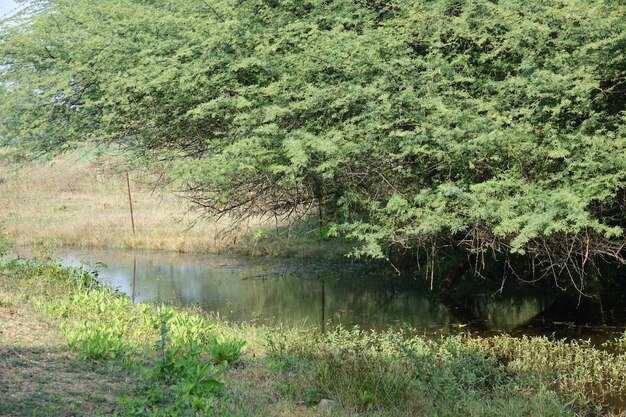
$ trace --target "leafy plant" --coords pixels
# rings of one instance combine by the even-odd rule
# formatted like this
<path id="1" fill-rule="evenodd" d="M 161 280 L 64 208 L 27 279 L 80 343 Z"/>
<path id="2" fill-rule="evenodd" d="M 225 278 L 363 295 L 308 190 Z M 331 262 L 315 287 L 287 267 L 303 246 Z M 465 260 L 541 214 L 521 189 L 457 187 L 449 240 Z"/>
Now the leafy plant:
<path id="1" fill-rule="evenodd" d="M 167 324 L 173 315 L 173 310 L 162 306 L 162 307 L 157 310 L 157 315 L 153 325 L 154 328 L 159 331 L 159 339 L 155 342 L 155 346 L 157 354 L 157 361 L 154 374 L 162 378 L 171 379 L 174 375 L 174 361 L 177 351 L 173 352 L 170 346 L 171 339 L 168 336 L 168 329 Z"/>
<path id="2" fill-rule="evenodd" d="M 172 340 L 172 344 L 185 344 L 191 341 L 193 341 L 199 344 L 208 344 L 213 339 L 212 330 L 212 326 L 203 316 L 196 314 L 189 314 L 185 312 L 179 312 L 174 315 L 172 311 L 170 318 L 167 323 L 168 329 L 168 333 Z"/>
<path id="3" fill-rule="evenodd" d="M 309 406 L 309 407 L 314 405 L 318 403 L 319 399 L 319 393 L 318 389 L 314 386 L 309 386 L 305 388 L 302 399 L 305 405 Z"/>
<path id="4" fill-rule="evenodd" d="M 83 322 L 67 335 L 68 343 L 69 347 L 79 352 L 82 358 L 86 360 L 96 360 L 119 359 L 129 352 L 129 346 L 123 339 L 122 335 L 92 322 Z"/>
<path id="5" fill-rule="evenodd" d="M 626 351 L 626 331 L 624 331 L 624 332 L 618 340 L 617 338 L 617 342 L 620 347 L 623 351 Z"/>
<path id="6" fill-rule="evenodd" d="M 193 330 L 189 333 L 184 333 L 190 338 L 173 345 L 169 335 L 169 322 L 193 322 L 188 318 L 180 320 L 171 308 L 162 306 L 157 310 L 157 314 L 153 324 L 155 329 L 159 330 L 159 338 L 155 343 L 157 358 L 153 368 L 147 370 L 148 375 L 160 382 L 170 386 L 175 397 L 173 408 L 177 410 L 191 409 L 201 413 L 209 413 L 215 402 L 215 396 L 224 390 L 224 383 L 218 380 L 224 369 L 215 366 L 204 357 L 202 348 L 195 339 Z"/>
<path id="7" fill-rule="evenodd" d="M 0 295 L 0 307 L 14 307 L 15 305 L 16 304 L 12 300 L 7 297 L 3 295 Z"/>
<path id="8" fill-rule="evenodd" d="M 262 240 L 266 240 L 268 237 L 268 235 L 266 231 L 262 229 L 258 229 L 254 234 L 255 239 L 260 241 Z"/>
<path id="9" fill-rule="evenodd" d="M 283 354 L 281 355 L 270 355 L 266 358 L 265 363 L 267 368 L 273 372 L 278 373 L 286 371 L 290 371 L 295 369 L 298 362 L 295 356 L 287 354 Z"/>
<path id="10" fill-rule="evenodd" d="M 242 350 L 246 343 L 242 340 L 226 340 L 220 343 L 215 336 L 209 342 L 208 347 L 208 351 L 212 361 L 215 363 L 222 363 L 231 364 L 237 362 L 240 358 L 242 354 Z"/>

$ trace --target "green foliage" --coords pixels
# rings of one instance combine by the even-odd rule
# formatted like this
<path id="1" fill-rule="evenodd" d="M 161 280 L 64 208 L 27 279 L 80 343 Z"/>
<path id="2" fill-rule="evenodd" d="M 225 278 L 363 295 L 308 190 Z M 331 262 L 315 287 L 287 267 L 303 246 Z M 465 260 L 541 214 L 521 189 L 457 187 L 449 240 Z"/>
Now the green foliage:
<path id="1" fill-rule="evenodd" d="M 328 241 L 331 238 L 330 233 L 330 227 L 326 226 L 325 226 L 318 228 L 316 231 L 316 236 L 318 240 Z"/>
<path id="2" fill-rule="evenodd" d="M 544 388 L 544 384 L 551 385 L 553 380 L 543 373 L 539 377 L 533 372 L 544 371 L 530 365 L 525 372 L 513 372 L 499 357 L 508 347 L 499 352 L 489 343 L 466 336 L 447 337 L 440 340 L 429 340 L 414 336 L 406 332 L 365 332 L 359 329 L 347 330 L 339 328 L 313 338 L 303 339 L 289 333 L 282 338 L 282 353 L 270 352 L 265 364 L 274 372 L 278 372 L 282 378 L 275 388 L 276 394 L 289 398 L 300 398 L 304 401 L 323 398 L 330 398 L 361 415 L 377 415 L 382 412 L 397 415 L 545 415 L 560 416 L 575 414 L 560 402 L 554 394 Z M 569 400 L 584 391 L 584 385 L 569 387 L 571 392 L 562 394 Z M 294 367 L 305 362 L 309 364 L 312 375 Z M 294 374 L 305 375 L 298 384 L 288 376 Z M 515 339 L 507 336 L 503 338 L 515 345 Z M 611 390 L 615 387 L 610 383 L 604 387 Z M 285 368 L 284 363 L 295 364 Z M 582 357 L 577 362 L 585 361 Z"/>
<path id="3" fill-rule="evenodd" d="M 175 345 L 169 337 L 169 323 L 177 320 L 177 325 L 180 329 L 182 323 L 196 321 L 190 316 L 186 316 L 182 319 L 177 319 L 173 309 L 162 306 L 157 311 L 153 325 L 159 332 L 159 338 L 155 343 L 157 358 L 154 366 L 146 371 L 150 378 L 171 387 L 175 400 L 172 408 L 179 411 L 187 409 L 194 410 L 199 413 L 209 413 L 214 405 L 215 401 L 215 395 L 223 391 L 225 385 L 217 379 L 222 375 L 223 369 L 212 365 L 208 360 L 202 347 L 197 341 L 197 329 L 192 326 L 183 333 L 185 339 L 179 339 Z"/>
<path id="4" fill-rule="evenodd" d="M 283 354 L 285 355 L 271 355 L 266 358 L 266 367 L 271 371 L 277 373 L 294 370 L 296 368 L 297 360 L 293 355 Z"/>
<path id="5" fill-rule="evenodd" d="M 226 340 L 221 342 L 214 336 L 210 341 L 208 347 L 208 351 L 211 358 L 214 363 L 224 363 L 229 364 L 236 363 L 240 358 L 242 354 L 242 350 L 245 345 L 245 341 L 241 340 Z"/>
<path id="6" fill-rule="evenodd" d="M 100 325 L 90 322 L 85 322 L 68 333 L 67 338 L 69 347 L 77 351 L 82 358 L 86 360 L 97 360 L 118 359 L 123 356 L 129 350 L 129 346 L 125 343 L 121 334 Z"/>
<path id="7" fill-rule="evenodd" d="M 616 339 L 616 344 L 618 347 L 619 350 L 620 348 L 622 352 L 626 352 L 626 329 L 621 336 L 620 338 Z"/>
<path id="8" fill-rule="evenodd" d="M 508 368 L 516 372 L 532 371 L 553 382 L 559 389 L 578 402 L 585 402 L 585 399 L 591 397 L 603 399 L 614 395 L 623 396 L 626 391 L 626 371 L 624 362 L 625 355 L 613 355 L 605 351 L 593 348 L 589 342 L 581 342 L 551 341 L 544 337 L 538 337 L 530 338 L 525 336 L 519 339 L 500 337 L 494 339 L 494 352 L 508 362 Z"/>
<path id="9" fill-rule="evenodd" d="M 305 388 L 305 390 L 303 394 L 303 401 L 306 406 L 312 406 L 318 403 L 319 399 L 319 393 L 317 388 L 313 386 L 310 386 Z"/>
<path id="10" fill-rule="evenodd" d="M 256 231 L 254 235 L 256 240 L 262 240 L 267 239 L 268 236 L 266 231 L 261 229 L 260 229 Z"/>
<path id="11" fill-rule="evenodd" d="M 14 306 L 14 302 L 5 296 L 4 295 L 0 295 L 0 307 L 12 307 Z"/>
<path id="12" fill-rule="evenodd" d="M 27 150 L 57 152 L 83 141 L 120 144 L 173 179 L 209 214 L 232 212 L 294 214 L 294 209 L 318 207 L 323 221 L 334 224 L 333 231 L 364 243 L 354 254 L 386 259 L 393 248 L 430 248 L 450 243 L 473 250 L 525 254 L 553 264 L 584 270 L 593 257 L 624 258 L 619 245 L 624 240 L 626 176 L 626 119 L 624 94 L 626 5 L 608 0 L 555 2 L 507 0 L 415 1 L 395 0 L 391 2 L 307 0 L 290 2 L 215 0 L 182 5 L 177 0 L 94 2 L 83 0 L 52 0 L 41 4 L 41 11 L 4 27 L 0 33 L 0 83 L 7 98 L 0 106 L 1 140 Z"/>

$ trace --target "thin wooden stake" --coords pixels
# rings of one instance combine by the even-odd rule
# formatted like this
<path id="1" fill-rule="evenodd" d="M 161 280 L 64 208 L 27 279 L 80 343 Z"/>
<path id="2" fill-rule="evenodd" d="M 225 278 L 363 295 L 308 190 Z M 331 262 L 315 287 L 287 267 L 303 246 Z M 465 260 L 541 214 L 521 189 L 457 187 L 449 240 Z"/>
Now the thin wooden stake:
<path id="1" fill-rule="evenodd" d="M 136 234 L 134 218 L 132 201 L 129 177 L 129 173 L 127 171 L 126 173 L 127 187 L 128 191 L 128 195 L 130 211 L 132 228 L 134 238 Z"/>

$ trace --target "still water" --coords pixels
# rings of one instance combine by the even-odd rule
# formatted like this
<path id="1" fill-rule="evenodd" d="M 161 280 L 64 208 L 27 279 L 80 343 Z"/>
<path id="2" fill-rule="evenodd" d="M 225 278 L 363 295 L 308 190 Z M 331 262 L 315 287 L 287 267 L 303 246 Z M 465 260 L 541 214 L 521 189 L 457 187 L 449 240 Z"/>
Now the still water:
<path id="1" fill-rule="evenodd" d="M 595 323 L 573 322 L 558 316 L 558 298 L 546 291 L 522 292 L 518 290 L 494 296 L 493 291 L 468 293 L 461 300 L 441 300 L 437 291 L 431 291 L 427 281 L 417 278 L 399 283 L 396 276 L 378 271 L 371 271 L 359 264 L 319 262 L 276 258 L 251 258 L 215 255 L 196 255 L 156 252 L 137 252 L 104 250 L 58 250 L 54 254 L 63 264 L 97 270 L 100 282 L 118 289 L 130 296 L 134 302 L 159 302 L 188 305 L 198 305 L 229 320 L 273 324 L 301 325 L 322 328 L 339 324 L 349 327 L 355 325 L 368 329 L 382 329 L 407 324 L 426 334 L 472 331 L 482 334 L 505 332 L 516 334 L 557 334 L 562 337 L 591 338 L 600 335 L 604 338 L 623 329 L 618 326 L 599 326 Z M 567 312 L 566 319 L 574 316 Z"/>

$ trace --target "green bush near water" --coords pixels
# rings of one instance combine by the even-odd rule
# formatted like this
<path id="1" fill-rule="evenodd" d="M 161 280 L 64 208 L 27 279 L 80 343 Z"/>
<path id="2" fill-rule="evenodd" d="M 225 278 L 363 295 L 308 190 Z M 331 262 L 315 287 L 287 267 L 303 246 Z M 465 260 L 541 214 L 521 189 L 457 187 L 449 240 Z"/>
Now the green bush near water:
<path id="1" fill-rule="evenodd" d="M 121 334 L 115 332 L 91 322 L 84 322 L 81 326 L 77 326 L 73 331 L 67 334 L 68 346 L 76 351 L 86 360 L 95 360 L 114 359 L 124 354 L 129 349 L 123 339 Z"/>
<path id="2" fill-rule="evenodd" d="M 502 259 L 524 257 L 564 285 L 575 285 L 570 278 L 588 273 L 591 264 L 624 263 L 626 168 L 626 101 L 624 97 L 626 5 L 616 0 L 440 0 L 424 1 L 402 0 L 220 0 L 185 2 L 170 0 L 95 2 L 88 0 L 38 0 L 0 29 L 0 141 L 28 155 L 55 154 L 84 145 L 120 146 L 133 163 L 162 174 L 207 216 L 266 214 L 299 218 L 305 209 L 319 217 L 318 240 L 344 236 L 358 244 L 352 255 L 388 259 L 400 252 L 434 258 L 453 247 Z M 271 236 L 262 229 L 255 237 L 272 251 Z"/>
<path id="3" fill-rule="evenodd" d="M 587 344 L 535 338 L 494 337 L 487 341 L 466 335 L 431 340 L 420 337 L 411 329 L 376 332 L 338 328 L 323 334 L 297 329 L 260 327 L 225 323 L 214 317 L 189 309 L 130 303 L 127 297 L 109 288 L 97 286 L 92 274 L 82 269 L 63 268 L 51 260 L 22 262 L 10 261 L 0 264 L 0 277 L 11 291 L 18 291 L 23 301 L 30 303 L 48 318 L 58 320 L 72 350 L 88 363 L 128 374 L 132 380 L 126 394 L 117 398 L 119 416 L 252 415 L 299 415 L 294 404 L 300 401 L 310 415 L 329 415 L 314 406 L 323 398 L 334 400 L 332 416 L 456 416 L 550 416 L 611 415 L 611 400 L 626 395 L 626 355 L 601 351 Z M 276 411 L 276 405 L 286 404 L 288 412 Z M 249 355 L 241 356 L 245 341 Z M 263 391 L 266 385 L 273 387 L 271 391 Z"/>

